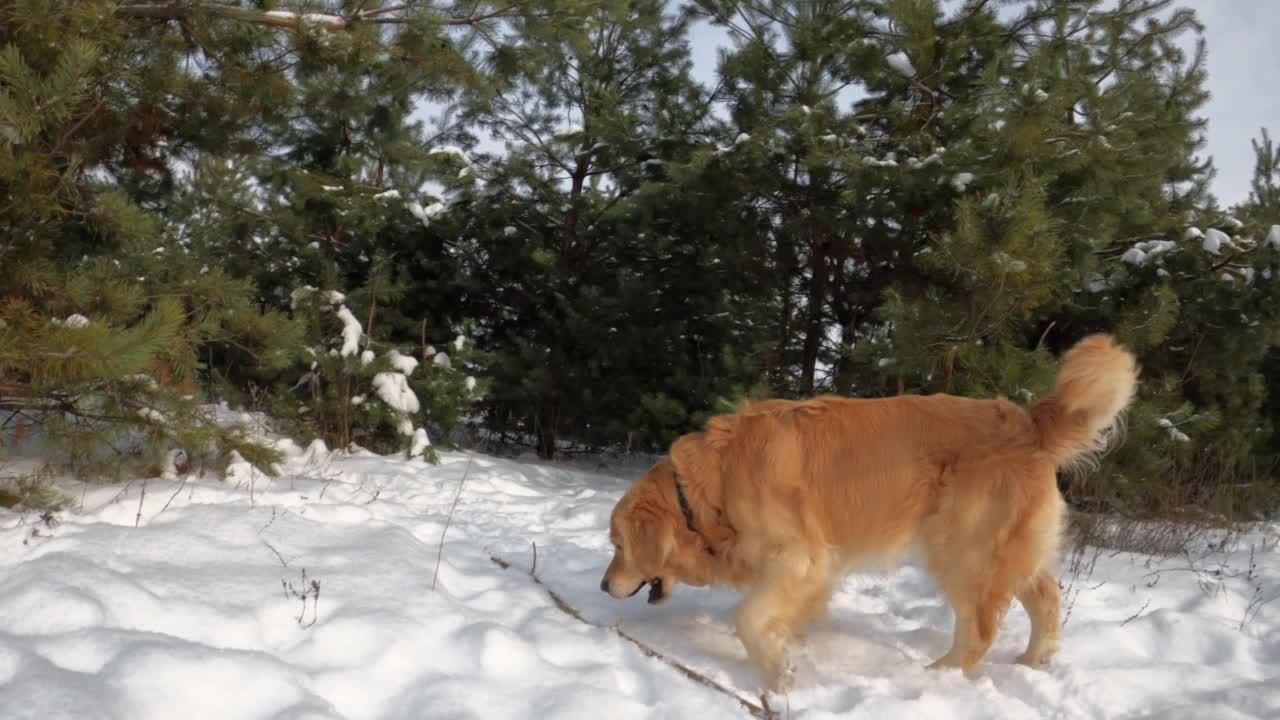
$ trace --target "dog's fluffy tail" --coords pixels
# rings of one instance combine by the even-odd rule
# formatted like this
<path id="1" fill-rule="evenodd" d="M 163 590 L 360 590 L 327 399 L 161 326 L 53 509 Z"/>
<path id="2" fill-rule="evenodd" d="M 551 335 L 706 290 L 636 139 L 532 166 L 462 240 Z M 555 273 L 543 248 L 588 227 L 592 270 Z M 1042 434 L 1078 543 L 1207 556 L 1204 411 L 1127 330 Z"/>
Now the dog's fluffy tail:
<path id="1" fill-rule="evenodd" d="M 1055 392 L 1032 405 L 1029 409 L 1037 429 L 1040 446 L 1052 455 L 1058 467 L 1090 461 L 1120 435 L 1122 414 L 1133 398 L 1137 386 L 1138 369 L 1135 357 L 1108 335 L 1092 335 L 1081 340 L 1063 356 Z"/>

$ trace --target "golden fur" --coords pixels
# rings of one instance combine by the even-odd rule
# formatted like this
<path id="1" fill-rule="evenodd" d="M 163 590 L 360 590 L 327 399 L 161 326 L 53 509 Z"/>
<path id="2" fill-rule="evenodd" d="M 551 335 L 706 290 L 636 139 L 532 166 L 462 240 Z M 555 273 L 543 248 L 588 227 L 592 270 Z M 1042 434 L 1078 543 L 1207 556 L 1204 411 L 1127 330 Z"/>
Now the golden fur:
<path id="1" fill-rule="evenodd" d="M 769 686 L 784 689 L 790 677 L 785 645 L 824 611 L 834 583 L 846 572 L 895 564 L 909 551 L 917 551 L 952 607 L 956 617 L 953 647 L 930 667 L 974 668 L 991 646 L 1000 617 L 1016 596 L 1031 617 L 1031 639 L 1019 662 L 1039 666 L 1053 654 L 1059 636 L 1059 594 L 1054 565 L 1065 506 L 1057 489 L 1056 471 L 1102 450 L 1135 392 L 1138 371 L 1134 357 L 1105 334 L 1084 339 L 1064 356 L 1055 393 L 1025 408 L 1002 399 L 979 400 L 946 395 L 853 399 L 825 396 L 806 401 L 768 400 L 710 420 L 703 431 L 685 435 L 617 503 L 609 530 L 616 551 L 600 586 L 615 597 L 626 597 L 650 582 L 650 602 L 662 602 L 680 581 L 693 586 L 732 585 L 746 594 L 736 613 L 736 632 Z M 687 527 L 676 493 L 677 475 L 694 517 L 694 531 Z"/>

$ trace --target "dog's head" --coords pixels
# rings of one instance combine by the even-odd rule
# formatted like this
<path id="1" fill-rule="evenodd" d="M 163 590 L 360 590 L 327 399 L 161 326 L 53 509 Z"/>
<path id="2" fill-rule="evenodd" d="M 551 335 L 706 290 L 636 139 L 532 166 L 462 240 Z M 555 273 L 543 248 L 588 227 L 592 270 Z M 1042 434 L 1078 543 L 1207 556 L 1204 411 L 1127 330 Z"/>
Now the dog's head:
<path id="1" fill-rule="evenodd" d="M 675 469 L 669 460 L 662 460 L 653 466 L 624 496 L 615 507 L 611 517 L 610 538 L 614 548 L 614 554 L 601 583 L 601 589 L 616 598 L 631 597 L 649 584 L 648 603 L 657 604 L 669 598 L 677 581 L 697 586 L 710 584 L 712 571 L 706 546 L 696 534 L 687 529 L 675 493 Z"/>

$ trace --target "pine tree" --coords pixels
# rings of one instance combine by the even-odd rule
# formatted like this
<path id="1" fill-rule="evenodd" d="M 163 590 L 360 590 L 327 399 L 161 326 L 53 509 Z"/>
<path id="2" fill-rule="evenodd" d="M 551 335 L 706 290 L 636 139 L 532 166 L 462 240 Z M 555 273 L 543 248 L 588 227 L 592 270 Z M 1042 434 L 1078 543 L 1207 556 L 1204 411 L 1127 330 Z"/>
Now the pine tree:
<path id="1" fill-rule="evenodd" d="M 223 256 L 236 273 L 255 278 L 263 302 L 294 315 L 304 329 L 296 364 L 284 369 L 249 363 L 232 347 L 210 359 L 230 393 L 256 387 L 276 416 L 299 422 L 299 430 L 345 448 L 355 441 L 377 450 L 400 446 L 421 454 L 420 433 L 439 439 L 483 390 L 468 373 L 475 350 L 435 353 L 432 344 L 450 343 L 458 333 L 438 301 L 453 286 L 447 265 L 422 250 L 438 244 L 429 222 L 444 206 L 427 188 L 434 180 L 456 188 L 474 182 L 472 162 L 462 150 L 430 141 L 415 113 L 422 100 L 456 102 L 460 93 L 480 91 L 485 81 L 477 66 L 481 55 L 468 49 L 476 38 L 486 39 L 513 14 L 543 11 L 520 3 L 490 3 L 465 8 L 434 4 L 363 3 L 355 8 L 296 7 L 277 41 L 290 51 L 263 67 L 283 83 L 280 101 L 287 111 L 259 114 L 254 145 L 222 152 L 201 163 L 177 210 L 205 253 Z M 231 27 L 278 26 L 279 11 L 269 17 L 250 9 L 231 13 L 203 7 Z M 346 333 L 360 335 L 356 346 L 345 342 Z M 302 11 L 329 10 L 320 20 Z M 320 289 L 300 302 L 298 292 Z M 375 391 L 393 383 L 397 392 Z"/>
<path id="2" fill-rule="evenodd" d="M 1256 157 L 1254 174 L 1248 199 L 1233 209 L 1233 215 L 1260 238 L 1263 252 L 1280 251 L 1280 156 L 1267 129 L 1260 130 L 1261 137 L 1251 141 Z M 1270 470 L 1280 452 L 1280 348 L 1280 337 L 1273 330 L 1267 339 L 1268 345 L 1260 370 L 1264 392 L 1260 411 L 1267 436 L 1260 445 L 1258 463 L 1262 471 Z M 1270 489 L 1272 493 L 1280 492 L 1273 479 Z"/>
<path id="3" fill-rule="evenodd" d="M 663 241 L 660 231 L 653 238 L 630 224 L 632 201 L 655 167 L 680 149 L 699 116 L 689 108 L 697 98 L 688 74 L 685 15 L 667 16 L 665 3 L 655 0 L 558 4 L 555 24 L 530 19 L 519 24 L 520 41 L 493 58 L 506 80 L 476 105 L 472 116 L 507 147 L 508 154 L 485 178 L 484 189 L 463 195 L 458 204 L 475 218 L 456 229 L 461 236 L 475 239 L 469 272 L 493 285 L 475 311 L 485 319 L 485 344 L 498 354 L 490 408 L 497 418 L 516 414 L 518 426 L 537 435 L 537 452 L 545 458 L 556 454 L 562 432 L 590 438 L 592 418 L 609 418 L 638 406 L 633 386 L 622 385 L 637 347 L 624 354 L 619 346 L 637 331 L 626 298 L 635 289 L 634 263 Z"/>
<path id="4" fill-rule="evenodd" d="M 452 5 L 300 2 L 267 10 L 255 4 L 22 1 L 0 10 L 5 46 L 0 62 L 0 126 L 5 132 L 0 177 L 6 189 L 0 257 L 9 278 L 0 297 L 5 349 L 0 355 L 0 403 L 12 417 L 33 418 L 77 450 L 71 459 L 97 458 L 103 445 L 120 449 L 117 438 L 154 434 L 149 453 L 177 443 L 196 453 L 216 449 L 192 434 L 213 434 L 218 425 L 196 411 L 197 386 L 214 384 L 223 395 L 256 379 L 272 385 L 298 358 L 309 326 L 287 317 L 290 287 L 278 281 L 304 253 L 278 250 L 284 243 L 307 252 L 317 237 L 331 241 L 305 269 L 331 287 L 367 286 L 369 312 L 385 301 L 368 282 L 379 225 L 387 223 L 405 233 L 419 227 L 412 215 L 375 198 L 381 185 L 399 182 L 415 187 L 430 171 L 428 154 L 406 118 L 416 97 L 452 93 L 473 70 L 465 36 L 480 37 L 485 25 L 526 10 L 523 2 Z M 316 203 L 327 183 L 343 190 L 342 202 Z M 156 375 L 158 386 L 129 379 L 141 372 Z M 355 205 L 350 228 L 341 218 L 348 200 Z M 417 341 L 417 317 L 403 334 Z M 220 446 L 240 443 L 228 430 Z M 241 446 L 245 458 L 266 456 Z M 441 402 L 456 416 L 456 399 Z M 116 405 L 103 415 L 104 396 Z"/>
<path id="5" fill-rule="evenodd" d="M 865 312 L 858 297 L 876 297 L 880 290 L 866 285 L 864 269 L 869 198 L 859 189 L 862 166 L 841 161 L 844 146 L 859 139 L 863 128 L 845 107 L 847 91 L 859 82 L 866 64 L 855 52 L 870 31 L 868 3 L 850 2 L 828 3 L 699 2 L 699 7 L 714 22 L 728 28 L 735 47 L 721 62 L 722 89 L 730 110 L 729 126 L 721 131 L 729 151 L 711 153 L 706 160 L 742 176 L 743 210 L 757 215 L 775 281 L 770 288 L 780 301 L 774 309 L 772 349 L 768 352 L 769 380 L 773 393 L 811 395 L 821 386 L 847 393 L 851 381 L 840 348 L 849 346 Z"/>
<path id="6" fill-rule="evenodd" d="M 1251 192 L 1249 198 L 1238 210 L 1239 214 L 1258 224 L 1280 224 L 1280 149 L 1277 149 L 1267 129 L 1263 127 L 1260 132 L 1262 138 L 1251 140 L 1256 157 L 1254 176 L 1251 183 Z M 1268 229 L 1268 241 L 1280 245 L 1280 235 L 1271 235 Z"/>
<path id="7" fill-rule="evenodd" d="M 225 341 L 267 355 L 275 339 L 289 336 L 281 317 L 261 314 L 251 301 L 252 288 L 217 271 L 198 278 L 184 273 L 186 249 L 172 242 L 176 230 L 153 211 L 173 183 L 173 170 L 161 150 L 171 143 L 195 146 L 210 139 L 193 133 L 177 111 L 208 102 L 207 87 L 190 80 L 166 44 L 151 45 L 123 28 L 109 3 L 66 3 L 32 0 L 9 4 L 0 14 L 5 44 L 0 60 L 0 177 L 6 200 L 0 215 L 0 258 L 7 277 L 0 294 L 0 403 L 6 427 L 42 426 L 45 442 L 65 450 L 63 460 L 83 475 L 108 472 L 131 460 L 148 461 L 176 446 L 197 458 L 237 449 L 269 470 L 272 454 L 248 444 L 240 430 L 222 428 L 198 408 L 191 379 L 200 349 Z M 28 432 L 19 429 L 6 444 L 15 445 Z"/>

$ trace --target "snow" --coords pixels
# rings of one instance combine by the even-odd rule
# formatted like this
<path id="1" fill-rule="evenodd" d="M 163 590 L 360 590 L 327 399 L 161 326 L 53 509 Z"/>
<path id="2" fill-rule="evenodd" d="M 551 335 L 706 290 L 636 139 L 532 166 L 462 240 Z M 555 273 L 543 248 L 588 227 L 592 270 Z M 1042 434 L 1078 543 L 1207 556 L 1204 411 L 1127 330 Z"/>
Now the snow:
<path id="1" fill-rule="evenodd" d="M 370 350 L 366 350 L 361 352 L 360 361 L 361 365 L 365 366 L 374 361 L 375 357 L 376 357 L 374 352 Z"/>
<path id="2" fill-rule="evenodd" d="M 430 446 L 430 442 L 424 428 L 418 428 L 413 432 L 411 447 L 409 453 L 409 457 L 421 457 Z"/>
<path id="3" fill-rule="evenodd" d="M 449 157 L 469 167 L 472 165 L 471 157 L 461 148 L 454 146 L 443 146 L 431 149 L 428 153 L 429 156 L 444 156 Z"/>
<path id="4" fill-rule="evenodd" d="M 513 226 L 505 226 L 503 229 L 503 233 L 505 237 L 514 237 L 517 233 L 517 228 Z"/>
<path id="5" fill-rule="evenodd" d="M 909 57 L 903 51 L 898 51 L 887 56 L 886 60 L 892 69 L 907 78 L 915 78 L 916 71 Z"/>
<path id="6" fill-rule="evenodd" d="M 462 334 L 458 334 L 453 341 L 453 345 L 456 351 L 460 351 L 464 348 L 466 341 L 466 336 Z"/>
<path id="7" fill-rule="evenodd" d="M 1225 233 L 1216 229 L 1211 228 L 1204 232 L 1202 247 L 1207 253 L 1218 255 L 1223 245 L 1230 245 L 1230 237 Z"/>
<path id="8" fill-rule="evenodd" d="M 173 448 L 165 455 L 165 459 L 162 465 L 162 471 L 161 478 L 168 480 L 176 480 L 181 467 L 187 463 L 189 459 L 187 453 L 183 450 L 179 448 Z"/>
<path id="9" fill-rule="evenodd" d="M 1185 238 L 1189 240 L 1195 239 L 1199 239 L 1204 237 L 1204 233 L 1199 229 L 1195 227 L 1189 227 L 1185 232 Z"/>
<path id="10" fill-rule="evenodd" d="M 464 385 L 468 391 L 474 391 L 477 384 L 476 379 L 472 376 L 467 376 L 464 381 Z"/>
<path id="11" fill-rule="evenodd" d="M 968 172 L 961 172 L 954 175 L 951 179 L 950 183 L 955 190 L 962 193 L 966 190 L 968 186 L 975 178 L 975 174 Z"/>
<path id="12" fill-rule="evenodd" d="M 934 152 L 923 160 L 913 157 L 908 159 L 908 166 L 912 169 L 922 169 L 941 162 L 942 158 L 940 153 Z"/>
<path id="13" fill-rule="evenodd" d="M 1110 280 L 1094 273 L 1090 278 L 1086 286 L 1088 292 L 1096 294 L 1104 292 L 1113 286 Z"/>
<path id="14" fill-rule="evenodd" d="M 1014 272 L 1022 272 L 1027 269 L 1027 265 L 1025 261 L 1013 257 L 1002 251 L 998 251 L 992 254 L 992 259 L 1000 266 Z"/>
<path id="15" fill-rule="evenodd" d="M 726 146 L 717 145 L 715 151 L 717 155 L 723 154 L 731 151 L 743 144 L 751 140 L 751 135 L 747 133 L 743 132 L 737 135 L 732 145 Z"/>
<path id="16" fill-rule="evenodd" d="M 407 204 L 409 210 L 425 227 L 429 226 L 430 220 L 443 213 L 447 210 L 447 206 L 440 202 L 435 202 L 425 208 L 415 201 Z"/>
<path id="17" fill-rule="evenodd" d="M 76 329 L 85 327 L 90 324 L 90 320 L 86 316 L 76 313 L 67 317 L 63 322 L 63 326 L 66 327 Z"/>
<path id="18" fill-rule="evenodd" d="M 1177 442 L 1189 442 L 1190 438 L 1184 433 L 1178 429 L 1170 419 L 1166 417 L 1162 417 L 1156 422 L 1159 426 L 1165 429 L 1171 439 Z"/>
<path id="19" fill-rule="evenodd" d="M 308 285 L 303 285 L 292 290 L 290 294 L 290 308 L 297 309 L 299 303 L 311 293 L 316 291 L 315 287 Z"/>
<path id="20" fill-rule="evenodd" d="M 409 437 L 413 435 L 415 431 L 411 419 L 406 416 L 400 418 L 397 424 L 397 431 L 402 435 Z"/>
<path id="21" fill-rule="evenodd" d="M 416 395 L 409 386 L 405 375 L 398 372 L 382 372 L 375 375 L 372 381 L 373 386 L 378 397 L 388 406 L 399 413 L 405 415 L 410 415 L 418 412 L 420 408 L 419 401 Z"/>
<path id="22" fill-rule="evenodd" d="M 604 474 L 442 451 L 439 466 L 400 456 L 334 452 L 277 439 L 286 458 L 274 480 L 235 456 L 225 484 L 189 477 L 140 481 L 83 488 L 83 510 L 51 524 L 0 509 L 0 659 L 0 703 L 24 716 L 52 719 L 106 715 L 148 720 L 182 716 L 392 720 L 422 717 L 600 717 L 695 717 L 714 720 L 747 716 L 735 700 L 694 682 L 618 637 L 608 626 L 619 624 L 638 640 L 753 701 L 758 683 L 732 630 L 736 592 L 680 587 L 663 607 L 610 599 L 597 588 L 609 556 L 608 513 L 643 465 Z M 1267 524 L 1221 546 L 1212 536 L 1192 556 L 1160 558 L 1101 551 L 1087 577 L 1063 569 L 1065 629 L 1059 658 L 1044 671 L 1011 664 L 1029 631 L 1023 610 L 1009 611 L 993 649 L 973 677 L 922 668 L 950 643 L 951 615 L 930 581 L 914 564 L 885 577 L 851 577 L 836 589 L 828 619 L 816 623 L 796 653 L 797 689 L 771 702 L 789 717 L 985 717 L 1274 717 L 1280 708 L 1275 666 L 1280 660 L 1280 602 L 1264 603 L 1280 585 L 1280 528 Z M 539 578 L 596 626 L 570 618 L 528 574 L 535 542 Z M 512 563 L 506 571 L 490 560 L 490 552 Z M 1214 573 L 1220 567 L 1243 569 L 1237 575 Z"/>
<path id="23" fill-rule="evenodd" d="M 1264 242 L 1279 250 L 1280 248 L 1280 225 L 1272 225 L 1265 237 Z"/>
<path id="24" fill-rule="evenodd" d="M 758 683 L 733 632 L 736 592 L 679 586 L 667 604 L 653 608 L 641 598 L 615 601 L 597 589 L 611 552 L 607 530 L 611 508 L 642 467 L 587 474 L 561 464 L 530 464 L 444 451 L 439 466 L 399 456 L 330 452 L 281 440 L 281 476 L 271 479 L 240 460 L 226 485 L 190 477 L 139 482 L 84 487 L 82 512 L 60 514 L 56 524 L 0 509 L 0 701 L 8 716 L 54 719 L 110 716 L 143 720 L 217 718 L 405 719 L 418 718 L 748 718 L 734 699 L 691 680 L 622 639 L 608 627 L 617 623 L 638 640 L 754 702 Z M 1189 557 L 1156 558 L 1113 551 L 1085 554 L 1095 562 L 1087 575 L 1061 570 L 1065 620 L 1060 655 L 1043 671 L 1011 664 L 1027 639 L 1027 616 L 1015 605 L 1004 618 L 995 646 L 972 676 L 922 668 L 950 644 L 951 614 L 927 576 L 913 563 L 888 576 L 852 576 L 835 590 L 828 618 L 815 623 L 797 652 L 797 689 L 770 702 L 794 719 L 852 718 L 1274 718 L 1280 710 L 1280 602 L 1268 602 L 1280 584 L 1279 526 L 1258 526 L 1217 550 L 1218 537 L 1206 538 Z M 545 589 L 552 589 L 597 627 L 577 620 L 558 608 Z M 535 542 L 541 587 L 528 576 Z M 512 563 L 505 571 L 489 558 L 492 553 Z"/>
<path id="25" fill-rule="evenodd" d="M 448 354 L 444 352 L 438 352 L 433 355 L 432 360 L 433 364 L 439 367 L 447 369 L 451 367 L 451 360 Z"/>
<path id="26" fill-rule="evenodd" d="M 892 152 L 886 155 L 884 159 L 879 159 L 868 156 L 863 158 L 863 163 L 868 166 L 886 168 L 899 167 L 898 163 L 896 159 L 896 154 Z"/>
<path id="27" fill-rule="evenodd" d="M 553 138 L 562 140 L 572 138 L 585 132 L 584 128 L 578 125 L 573 125 L 554 134 Z"/>
<path id="28" fill-rule="evenodd" d="M 359 349 L 359 342 L 362 336 L 362 325 L 345 305 L 341 305 L 336 309 L 336 314 L 343 326 L 342 333 L 343 342 L 340 352 L 341 357 L 348 357 L 356 354 Z"/>
<path id="29" fill-rule="evenodd" d="M 300 16 L 293 12 L 285 10 L 264 11 L 263 16 L 267 18 L 292 22 L 300 18 L 302 23 L 315 24 L 330 30 L 336 30 L 343 29 L 346 25 L 346 20 L 339 16 L 329 14 L 313 13 L 305 13 Z"/>
<path id="30" fill-rule="evenodd" d="M 395 189 L 391 189 L 378 193 L 373 196 L 373 200 L 385 201 L 395 199 L 400 199 L 401 195 L 399 191 Z"/>
<path id="31" fill-rule="evenodd" d="M 1124 262 L 1136 265 L 1141 265 L 1145 263 L 1147 258 L 1147 254 L 1137 247 L 1133 247 L 1128 250 L 1119 258 Z"/>
<path id="32" fill-rule="evenodd" d="M 419 362 L 415 357 L 404 355 L 394 349 L 388 351 L 387 356 L 392 366 L 399 372 L 407 376 L 412 374 L 417 367 Z"/>
<path id="33" fill-rule="evenodd" d="M 1177 249 L 1177 245 L 1174 241 L 1166 240 L 1152 240 L 1138 243 L 1135 247 L 1151 255 L 1156 255 L 1172 251 Z"/>

